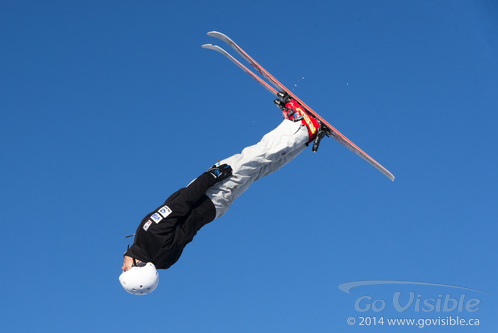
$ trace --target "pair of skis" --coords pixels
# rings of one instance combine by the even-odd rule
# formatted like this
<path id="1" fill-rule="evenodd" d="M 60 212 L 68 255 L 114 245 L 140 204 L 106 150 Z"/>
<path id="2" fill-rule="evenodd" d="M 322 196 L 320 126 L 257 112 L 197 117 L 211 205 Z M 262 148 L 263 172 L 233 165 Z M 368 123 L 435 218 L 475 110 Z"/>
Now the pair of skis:
<path id="1" fill-rule="evenodd" d="M 318 120 L 326 134 L 331 136 L 343 145 L 367 161 L 389 178 L 390 180 L 394 181 L 394 175 L 367 154 L 342 134 L 325 120 L 302 101 L 276 79 L 252 58 L 231 39 L 225 35 L 219 32 L 211 31 L 208 35 L 219 39 L 225 42 L 231 47 L 240 55 L 266 79 L 271 85 L 266 82 L 219 46 L 211 44 L 205 44 L 201 47 L 219 52 L 228 58 L 280 100 L 284 101 L 289 96 L 300 104 L 307 112 Z"/>

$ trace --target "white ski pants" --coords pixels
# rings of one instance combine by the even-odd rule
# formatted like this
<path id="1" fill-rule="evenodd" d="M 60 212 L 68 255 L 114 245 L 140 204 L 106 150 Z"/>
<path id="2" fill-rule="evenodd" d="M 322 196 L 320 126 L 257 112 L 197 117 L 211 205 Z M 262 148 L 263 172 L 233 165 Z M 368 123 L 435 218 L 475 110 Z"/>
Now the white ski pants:
<path id="1" fill-rule="evenodd" d="M 276 171 L 293 159 L 306 148 L 306 144 L 309 139 L 307 127 L 298 122 L 293 122 L 289 120 L 284 120 L 278 127 L 267 134 L 255 145 L 246 148 L 239 154 L 234 155 L 221 161 L 220 164 L 227 164 L 231 166 L 234 174 L 229 178 L 216 184 L 208 189 L 206 193 L 213 203 L 216 209 L 216 218 L 220 217 L 225 214 L 228 209 L 235 199 L 241 195 L 255 181 Z"/>

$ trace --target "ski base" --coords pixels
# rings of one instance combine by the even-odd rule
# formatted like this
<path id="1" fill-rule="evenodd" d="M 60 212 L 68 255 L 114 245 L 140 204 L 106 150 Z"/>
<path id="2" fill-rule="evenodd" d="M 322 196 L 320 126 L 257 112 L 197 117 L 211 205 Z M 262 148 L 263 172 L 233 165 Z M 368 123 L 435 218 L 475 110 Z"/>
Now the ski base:
<path id="1" fill-rule="evenodd" d="M 266 79 L 271 85 L 267 83 L 222 48 L 216 45 L 210 44 L 205 44 L 201 47 L 216 51 L 224 55 L 264 87 L 271 93 L 283 102 L 285 98 L 292 98 L 302 106 L 306 112 L 317 119 L 320 124 L 322 131 L 315 139 L 312 150 L 316 152 L 320 143 L 324 136 L 330 136 L 368 162 L 380 171 L 392 181 L 394 181 L 394 175 L 381 165 L 331 125 L 317 113 L 314 111 L 261 66 L 242 49 L 231 39 L 227 36 L 219 32 L 211 31 L 207 35 L 221 40 L 229 45 Z"/>

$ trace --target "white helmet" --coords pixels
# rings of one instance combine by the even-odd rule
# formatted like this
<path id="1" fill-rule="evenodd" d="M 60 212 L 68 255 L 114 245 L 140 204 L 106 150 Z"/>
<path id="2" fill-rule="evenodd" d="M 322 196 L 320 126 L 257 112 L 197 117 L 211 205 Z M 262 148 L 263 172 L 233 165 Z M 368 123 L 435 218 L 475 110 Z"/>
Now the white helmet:
<path id="1" fill-rule="evenodd" d="M 149 262 L 145 266 L 141 267 L 135 266 L 120 275 L 119 280 L 124 289 L 128 292 L 132 294 L 139 295 L 144 295 L 152 292 L 157 286 L 159 282 L 159 275 L 153 263 Z"/>

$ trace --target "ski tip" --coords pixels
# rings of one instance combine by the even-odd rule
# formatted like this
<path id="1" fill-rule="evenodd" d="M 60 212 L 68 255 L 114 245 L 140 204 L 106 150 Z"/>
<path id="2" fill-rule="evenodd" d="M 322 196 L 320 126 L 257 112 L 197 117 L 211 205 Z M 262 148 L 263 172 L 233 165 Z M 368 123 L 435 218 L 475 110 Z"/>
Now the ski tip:
<path id="1" fill-rule="evenodd" d="M 220 47 L 216 45 L 212 44 L 204 44 L 200 47 L 207 49 L 210 49 L 221 53 L 226 56 L 229 56 L 227 52 Z"/>
<path id="2" fill-rule="evenodd" d="M 233 42 L 229 37 L 224 34 L 220 32 L 215 31 L 211 31 L 206 34 L 211 37 L 217 38 L 227 43 L 233 43 Z"/>
<path id="3" fill-rule="evenodd" d="M 200 47 L 207 49 L 210 49 L 218 51 L 223 51 L 219 46 L 212 44 L 204 44 Z"/>

